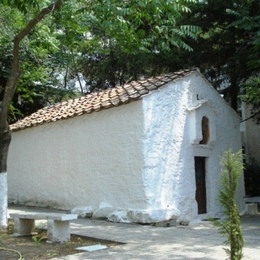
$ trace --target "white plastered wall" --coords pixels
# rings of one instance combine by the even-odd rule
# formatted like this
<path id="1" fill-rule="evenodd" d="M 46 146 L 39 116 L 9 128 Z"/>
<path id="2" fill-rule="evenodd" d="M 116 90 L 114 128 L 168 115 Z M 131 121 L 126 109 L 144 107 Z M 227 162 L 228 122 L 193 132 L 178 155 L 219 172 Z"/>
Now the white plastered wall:
<path id="1" fill-rule="evenodd" d="M 52 123 L 47 123 L 41 126 L 13 133 L 13 138 L 10 148 L 8 167 L 9 201 L 22 204 L 53 207 L 63 209 L 71 209 L 78 206 L 91 206 L 96 209 L 101 202 L 106 202 L 116 208 L 146 208 L 146 201 L 141 172 L 143 167 L 142 140 L 143 119 L 141 111 L 141 102 L 133 102 L 133 103 L 115 108 Z"/>
<path id="2" fill-rule="evenodd" d="M 199 156 L 206 157 L 206 180 L 207 202 L 207 214 L 210 216 L 217 216 L 221 215 L 221 208 L 217 200 L 219 188 L 219 179 L 221 170 L 220 163 L 220 159 L 224 152 L 230 149 L 234 152 L 236 152 L 242 148 L 240 132 L 240 119 L 233 109 L 230 108 L 225 101 L 208 83 L 205 79 L 195 74 L 193 77 L 191 86 L 190 107 L 195 107 L 199 104 L 203 104 L 195 110 L 190 111 L 190 116 L 194 118 L 188 122 L 192 123 L 196 115 L 197 127 L 201 125 L 201 120 L 204 115 L 209 119 L 210 135 L 210 139 L 208 145 L 200 145 L 193 142 L 193 156 Z M 237 193 L 237 203 L 241 212 L 244 210 L 245 206 L 243 199 L 245 194 L 244 185 L 244 179 L 242 174 Z M 194 137 L 194 129 L 191 126 L 189 127 L 192 131 L 190 136 Z M 195 178 L 195 172 L 193 172 L 193 178 Z M 201 132 L 200 128 L 197 132 Z M 195 141 L 193 137 L 191 141 Z"/>
<path id="3" fill-rule="evenodd" d="M 206 170 L 207 214 L 212 217 L 217 216 L 221 213 L 221 209 L 217 199 L 219 186 L 220 158 L 226 150 L 231 149 L 235 152 L 241 149 L 241 144 L 239 128 L 239 118 L 235 113 L 209 84 L 205 79 L 196 73 L 181 80 L 168 84 L 160 89 L 155 93 L 148 95 L 143 98 L 144 119 L 144 149 L 145 167 L 143 173 L 144 182 L 146 186 L 146 195 L 149 203 L 150 211 L 158 211 L 166 216 L 168 211 L 176 215 L 180 221 L 190 221 L 198 217 L 197 203 L 195 198 L 196 188 L 195 180 L 194 157 L 199 156 L 206 157 Z M 199 145 L 199 140 L 202 140 L 201 121 L 203 116 L 208 117 L 210 124 L 210 139 L 207 145 Z M 243 199 L 244 193 L 244 188 L 243 177 L 241 180 L 238 192 L 237 201 L 241 211 L 244 207 Z"/>
<path id="4" fill-rule="evenodd" d="M 189 183 L 185 177 L 186 169 L 189 169 L 190 165 L 187 165 L 188 158 L 183 150 L 188 144 L 184 134 L 187 123 L 187 114 L 186 109 L 188 101 L 188 88 L 191 81 L 184 79 L 168 84 L 157 91 L 143 98 L 144 122 L 144 147 L 145 167 L 143 173 L 143 178 L 146 185 L 146 195 L 149 201 L 149 206 L 151 210 L 161 209 L 161 212 L 167 212 L 178 217 L 188 208 L 188 211 L 193 211 L 192 206 L 187 200 L 187 194 L 193 193 L 194 189 Z M 181 192 L 184 184 L 187 193 Z M 178 207 L 181 202 L 182 207 Z"/>

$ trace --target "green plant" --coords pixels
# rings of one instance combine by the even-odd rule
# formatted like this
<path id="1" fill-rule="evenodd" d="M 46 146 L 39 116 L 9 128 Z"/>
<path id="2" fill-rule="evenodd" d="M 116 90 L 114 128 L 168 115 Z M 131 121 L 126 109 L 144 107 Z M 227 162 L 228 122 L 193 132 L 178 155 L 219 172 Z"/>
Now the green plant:
<path id="1" fill-rule="evenodd" d="M 231 247 L 228 249 L 226 248 L 224 249 L 229 257 L 228 259 L 233 260 L 238 260 L 242 259 L 243 255 L 243 247 L 244 243 L 239 214 L 235 201 L 235 197 L 238 184 L 240 176 L 243 170 L 243 158 L 242 151 L 233 154 L 231 150 L 226 151 L 221 159 L 221 164 L 223 168 L 221 172 L 220 187 L 219 194 L 218 198 L 219 202 L 223 208 L 224 220 L 212 220 L 213 224 L 218 227 L 218 232 L 223 235 L 228 237 L 225 243 Z"/>
<path id="2" fill-rule="evenodd" d="M 0 234 L 0 244 L 2 240 L 4 240 L 7 235 L 5 234 Z"/>
<path id="3" fill-rule="evenodd" d="M 32 239 L 35 243 L 38 248 L 41 244 L 42 239 L 43 241 L 43 237 L 36 236 L 32 236 Z"/>

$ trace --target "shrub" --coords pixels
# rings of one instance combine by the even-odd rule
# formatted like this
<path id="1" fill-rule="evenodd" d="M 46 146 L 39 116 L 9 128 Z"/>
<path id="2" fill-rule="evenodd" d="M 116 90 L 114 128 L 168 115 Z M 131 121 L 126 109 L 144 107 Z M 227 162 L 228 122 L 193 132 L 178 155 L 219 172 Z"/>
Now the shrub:
<path id="1" fill-rule="evenodd" d="M 214 225 L 218 227 L 218 232 L 223 235 L 227 237 L 226 244 L 230 246 L 230 249 L 226 248 L 224 249 L 229 257 L 230 260 L 238 260 L 242 259 L 243 255 L 243 247 L 244 243 L 239 214 L 235 200 L 235 196 L 240 176 L 243 170 L 243 158 L 242 151 L 235 153 L 230 152 L 232 151 L 226 151 L 221 159 L 221 164 L 223 168 L 221 172 L 219 196 L 218 197 L 219 202 L 223 208 L 224 220 L 212 220 Z"/>

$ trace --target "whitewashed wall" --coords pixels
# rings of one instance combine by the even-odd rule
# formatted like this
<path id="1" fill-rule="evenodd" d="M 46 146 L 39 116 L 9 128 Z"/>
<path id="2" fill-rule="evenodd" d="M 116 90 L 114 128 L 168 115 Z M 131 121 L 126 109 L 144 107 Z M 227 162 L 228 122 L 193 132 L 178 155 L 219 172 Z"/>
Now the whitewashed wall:
<path id="1" fill-rule="evenodd" d="M 180 220 L 191 220 L 197 217 L 197 204 L 195 198 L 196 187 L 195 182 L 194 156 L 207 156 L 206 176 L 208 216 L 215 216 L 220 213 L 220 208 L 216 201 L 220 169 L 219 160 L 224 151 L 232 148 L 236 152 L 241 146 L 239 128 L 239 119 L 235 113 L 205 80 L 196 73 L 183 79 L 169 84 L 150 94 L 144 96 L 142 100 L 107 110 L 66 120 L 55 122 L 13 133 L 13 140 L 11 144 L 8 165 L 9 201 L 22 204 L 54 207 L 62 209 L 71 209 L 75 207 L 91 206 L 95 211 L 102 201 L 112 206 L 110 220 L 122 221 L 151 222 L 165 220 L 175 216 Z M 200 139 L 201 129 L 200 121 L 204 114 L 210 119 L 211 139 L 208 145 L 200 145 L 195 142 Z M 242 197 L 244 193 L 242 180 L 238 200 L 241 210 L 243 207 Z"/>
<path id="2" fill-rule="evenodd" d="M 65 209 L 70 209 L 77 206 L 91 205 L 95 208 L 101 202 L 106 202 L 116 207 L 144 207 L 146 202 L 141 173 L 143 166 L 142 142 L 141 141 L 143 120 L 141 110 L 141 103 L 134 102 L 129 105 L 102 111 L 88 115 L 79 116 L 72 119 L 55 122 L 13 133 L 13 138 L 10 148 L 10 153 L 8 165 L 9 201 L 30 205 L 47 206 Z"/>
<path id="3" fill-rule="evenodd" d="M 187 114 L 186 109 L 189 97 L 188 92 L 189 82 L 185 80 L 181 80 L 169 84 L 161 88 L 157 91 L 148 95 L 143 98 L 144 128 L 144 149 L 145 167 L 143 173 L 143 178 L 146 185 L 146 194 L 148 201 L 150 210 L 158 210 L 163 215 L 171 214 L 179 216 L 183 212 L 187 210 L 185 208 L 195 205 L 186 205 L 187 194 L 192 193 L 194 201 L 195 187 L 186 183 L 192 189 L 183 194 L 181 187 L 186 178 L 185 167 L 195 167 L 192 165 L 187 166 L 187 159 L 190 160 L 183 151 L 188 143 L 187 136 L 184 136 L 186 126 Z"/>
<path id="4" fill-rule="evenodd" d="M 148 95 L 143 99 L 144 119 L 144 148 L 145 168 L 143 172 L 143 176 L 146 186 L 146 193 L 148 200 L 150 209 L 161 209 L 167 212 L 172 209 L 177 215 L 179 212 L 179 219 L 189 221 L 197 217 L 197 203 L 195 199 L 196 186 L 195 181 L 194 156 L 207 156 L 206 175 L 207 205 L 207 215 L 212 216 L 216 216 L 220 214 L 221 209 L 217 201 L 220 167 L 220 158 L 226 150 L 231 149 L 235 152 L 241 149 L 241 145 L 239 125 L 240 119 L 235 113 L 209 84 L 206 80 L 197 74 L 194 74 L 183 79 L 167 85 L 157 91 L 157 93 Z M 202 140 L 201 121 L 203 116 L 208 116 L 210 123 L 210 140 L 208 145 L 201 145 L 193 143 L 194 131 Z M 244 181 L 241 177 L 237 200 L 241 212 L 244 208 L 244 204 L 243 200 L 244 192 Z"/>
<path id="5" fill-rule="evenodd" d="M 206 178 L 207 192 L 207 203 L 208 215 L 212 215 L 216 216 L 220 213 L 221 209 L 216 199 L 218 195 L 219 185 L 218 187 L 219 179 L 219 174 L 221 170 L 219 162 L 221 157 L 225 151 L 232 149 L 233 152 L 236 152 L 242 148 L 240 132 L 240 119 L 233 109 L 230 108 L 222 97 L 216 93 L 212 86 L 207 86 L 208 82 L 204 79 L 196 75 L 192 80 L 191 89 L 190 87 L 191 93 L 196 94 L 196 100 L 198 96 L 199 101 L 194 100 L 194 95 L 192 104 L 195 104 L 203 100 L 207 100 L 207 104 L 206 104 L 200 108 L 205 110 L 198 112 L 202 115 L 208 116 L 211 125 L 210 126 L 211 130 L 215 127 L 213 135 L 215 140 L 201 150 L 201 145 L 193 145 L 194 156 L 207 155 L 208 153 Z M 245 205 L 243 201 L 243 198 L 245 194 L 244 185 L 244 179 L 242 174 L 237 194 L 237 203 L 241 212 L 243 212 Z M 213 123 L 212 119 L 213 116 Z"/>

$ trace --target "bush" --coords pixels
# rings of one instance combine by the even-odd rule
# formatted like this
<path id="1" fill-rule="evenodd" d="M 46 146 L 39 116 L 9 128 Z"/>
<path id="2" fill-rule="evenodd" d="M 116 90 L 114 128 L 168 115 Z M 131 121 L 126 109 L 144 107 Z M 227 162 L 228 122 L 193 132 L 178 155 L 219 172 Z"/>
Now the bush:
<path id="1" fill-rule="evenodd" d="M 218 227 L 218 232 L 223 235 L 227 237 L 226 244 L 230 246 L 230 248 L 226 248 L 224 249 L 229 257 L 228 259 L 233 260 L 241 260 L 243 256 L 243 248 L 244 244 L 243 235 L 241 230 L 241 226 L 240 219 L 235 199 L 236 192 L 239 181 L 240 176 L 243 170 L 243 159 L 242 150 L 237 153 L 233 153 L 230 151 L 226 151 L 221 159 L 221 164 L 223 168 L 220 179 L 220 187 L 218 199 L 223 209 L 224 219 L 222 220 L 212 220 L 214 225 Z"/>

